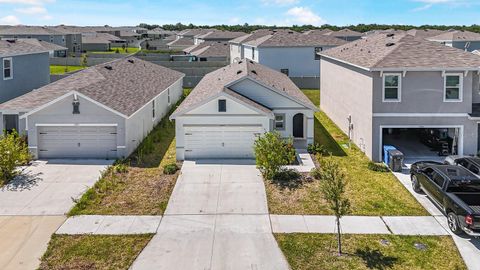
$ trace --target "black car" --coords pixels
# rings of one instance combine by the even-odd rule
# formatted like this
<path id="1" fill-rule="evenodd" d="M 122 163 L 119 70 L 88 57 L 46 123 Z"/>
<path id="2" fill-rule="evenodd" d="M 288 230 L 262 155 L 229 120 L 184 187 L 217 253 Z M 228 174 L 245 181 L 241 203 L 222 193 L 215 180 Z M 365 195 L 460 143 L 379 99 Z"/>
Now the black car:
<path id="1" fill-rule="evenodd" d="M 417 162 L 412 165 L 410 172 L 411 174 L 412 186 L 415 192 L 420 192 L 423 190 L 431 199 L 435 203 L 442 209 L 447 216 L 448 226 L 453 233 L 458 234 L 463 232 L 476 237 L 480 237 L 480 178 L 475 175 L 462 166 L 447 165 L 437 162 Z"/>

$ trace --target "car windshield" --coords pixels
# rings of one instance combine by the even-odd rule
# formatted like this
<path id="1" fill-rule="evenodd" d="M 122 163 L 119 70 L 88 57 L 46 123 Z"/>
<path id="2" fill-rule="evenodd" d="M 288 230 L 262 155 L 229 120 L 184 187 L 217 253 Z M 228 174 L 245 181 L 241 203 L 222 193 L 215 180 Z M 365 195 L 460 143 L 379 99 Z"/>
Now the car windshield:
<path id="1" fill-rule="evenodd" d="M 447 192 L 480 192 L 480 180 L 454 180 L 449 183 L 448 189 L 447 187 Z"/>

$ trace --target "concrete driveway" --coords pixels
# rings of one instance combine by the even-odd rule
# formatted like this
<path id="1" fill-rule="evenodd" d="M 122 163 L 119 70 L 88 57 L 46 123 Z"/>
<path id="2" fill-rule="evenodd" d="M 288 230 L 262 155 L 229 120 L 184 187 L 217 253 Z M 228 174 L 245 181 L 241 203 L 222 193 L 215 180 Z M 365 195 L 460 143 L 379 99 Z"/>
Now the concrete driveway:
<path id="1" fill-rule="evenodd" d="M 39 259 L 45 251 L 51 236 L 67 218 L 63 215 L 74 205 L 73 199 L 78 198 L 97 181 L 101 173 L 111 161 L 93 160 L 50 160 L 48 161 L 36 161 L 30 166 L 23 168 L 22 174 L 0 190 L 0 269 L 36 269 L 39 265 Z"/>
<path id="2" fill-rule="evenodd" d="M 182 168 L 182 173 L 178 179 L 162 221 L 156 234 L 134 263 L 130 269 L 187 269 L 191 270 L 236 269 L 273 269 L 277 270 L 290 269 L 272 234 L 263 179 L 252 161 L 237 160 L 228 162 L 212 161 L 185 162 Z"/>
<path id="3" fill-rule="evenodd" d="M 100 160 L 50 160 L 48 161 L 36 161 L 30 166 L 23 169 L 23 173 L 7 185 L 0 189 L 0 215 L 64 215 L 74 204 L 73 199 L 79 198 L 83 193 L 97 181 L 101 173 L 112 161 Z"/>
<path id="4" fill-rule="evenodd" d="M 419 194 L 413 191 L 411 184 L 410 176 L 409 171 L 410 165 L 419 160 L 406 160 L 406 168 L 400 173 L 393 173 L 397 178 L 407 189 L 431 215 L 435 217 L 439 224 L 441 226 L 452 235 L 454 241 L 458 249 L 466 264 L 469 269 L 474 270 L 480 269 L 480 239 L 476 239 L 472 237 L 465 235 L 459 236 L 455 235 L 450 231 L 448 227 L 446 218 L 440 209 L 424 194 Z M 433 161 L 440 161 L 440 157 L 439 159 Z"/>

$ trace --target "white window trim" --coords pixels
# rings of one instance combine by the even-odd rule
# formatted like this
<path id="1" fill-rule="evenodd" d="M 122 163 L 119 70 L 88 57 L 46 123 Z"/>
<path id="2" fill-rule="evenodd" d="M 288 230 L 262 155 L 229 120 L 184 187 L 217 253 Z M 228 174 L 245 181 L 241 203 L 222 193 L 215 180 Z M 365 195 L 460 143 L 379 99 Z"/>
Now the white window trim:
<path id="1" fill-rule="evenodd" d="M 443 102 L 463 102 L 463 82 L 464 74 L 462 73 L 445 73 L 444 80 L 443 98 Z M 447 99 L 446 96 L 446 92 L 447 86 L 446 84 L 447 80 L 447 76 L 458 76 L 459 78 L 459 99 Z"/>
<path id="2" fill-rule="evenodd" d="M 401 102 L 402 98 L 402 74 L 400 73 L 384 73 L 382 77 L 382 102 L 388 103 L 393 102 Z M 385 80 L 386 76 L 398 76 L 399 80 L 398 81 L 398 99 L 385 99 Z"/>
<path id="3" fill-rule="evenodd" d="M 13 79 L 13 59 L 10 57 L 6 58 L 3 58 L 2 63 L 2 74 L 3 80 L 9 80 Z M 5 77 L 5 61 L 8 60 L 10 61 L 10 68 L 9 66 L 10 72 L 10 77 Z"/>
<path id="4" fill-rule="evenodd" d="M 273 125 L 274 130 L 282 131 L 286 130 L 286 114 L 284 113 L 274 113 L 274 127 Z M 277 128 L 276 125 L 277 122 L 281 122 L 279 121 L 277 121 L 276 118 L 278 116 L 282 116 L 283 120 L 282 119 L 283 127 L 281 128 Z"/>

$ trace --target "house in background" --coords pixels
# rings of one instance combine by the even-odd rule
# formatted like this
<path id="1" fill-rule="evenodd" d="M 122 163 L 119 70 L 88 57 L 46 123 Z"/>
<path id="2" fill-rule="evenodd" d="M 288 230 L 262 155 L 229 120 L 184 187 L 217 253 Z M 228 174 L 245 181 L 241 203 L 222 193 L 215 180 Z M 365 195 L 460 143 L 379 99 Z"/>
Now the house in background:
<path id="1" fill-rule="evenodd" d="M 29 92 L 34 89 L 42 87 L 50 82 L 49 52 L 42 47 L 33 45 L 29 42 L 22 40 L 0 40 L 0 104 Z M 18 120 L 18 113 L 6 110 L 0 118 L 0 131 L 6 130 L 10 131 L 14 129 L 19 131 Z"/>
<path id="2" fill-rule="evenodd" d="M 147 37 L 150 39 L 154 40 L 161 39 L 165 39 L 166 37 L 173 36 L 176 34 L 174 31 L 168 31 L 159 27 L 151 30 L 149 30 L 147 32 Z"/>
<path id="3" fill-rule="evenodd" d="M 9 101 L 0 105 L 0 114 L 16 114 L 19 119 L 20 131 L 24 131 L 28 136 L 28 147 L 36 158 L 101 158 L 114 159 L 128 156 L 179 99 L 183 93 L 182 83 L 184 74 L 134 57 L 128 57 L 91 67 Z"/>
<path id="4" fill-rule="evenodd" d="M 471 52 L 475 51 L 480 49 L 480 33 L 471 32 L 469 31 L 452 30 L 443 33 L 439 35 L 429 37 L 428 40 L 442 43 L 444 45 L 460 49 Z"/>
<path id="5" fill-rule="evenodd" d="M 210 41 L 206 41 L 192 46 L 188 48 L 183 50 L 183 52 L 189 55 L 195 56 L 195 60 L 203 62 L 206 61 L 228 61 L 229 57 L 229 45 L 227 42 L 213 41 L 215 42 Z"/>
<path id="6" fill-rule="evenodd" d="M 240 61 L 240 60 L 245 58 L 244 51 L 244 43 L 253 40 L 266 36 L 271 35 L 274 33 L 282 30 L 259 29 L 252 32 L 236 38 L 229 41 L 230 47 L 230 62 L 232 63 Z"/>
<path id="7" fill-rule="evenodd" d="M 20 25 L 18 26 L 11 26 L 4 28 L 0 28 L 0 38 L 31 38 L 55 44 L 67 48 L 68 53 L 76 53 L 81 52 L 82 48 L 81 49 L 82 39 L 81 34 L 73 32 L 67 29 L 56 29 L 52 27 L 32 26 L 26 26 Z"/>
<path id="8" fill-rule="evenodd" d="M 221 31 L 219 30 L 212 30 L 212 31 L 205 34 L 201 34 L 194 36 L 194 44 L 198 45 L 197 44 L 208 41 L 227 41 L 246 35 L 246 33 L 242 32 Z"/>
<path id="9" fill-rule="evenodd" d="M 382 149 L 384 145 L 393 145 L 412 160 L 438 158 L 439 151 L 445 146 L 450 154 L 475 154 L 479 151 L 480 89 L 479 79 L 480 65 L 480 56 L 454 48 L 406 34 L 390 34 L 373 35 L 320 53 L 321 57 L 321 108 L 351 139 L 369 157 L 375 161 L 382 161 Z M 436 141 L 445 142 L 439 146 Z"/>
<path id="10" fill-rule="evenodd" d="M 198 28 L 200 29 L 188 29 L 178 32 L 176 36 L 176 39 L 168 43 L 167 44 L 168 48 L 172 50 L 183 50 L 194 45 L 195 45 L 194 37 L 198 35 L 201 35 L 206 34 L 215 30 L 216 29 L 204 29 Z"/>
<path id="11" fill-rule="evenodd" d="M 295 32 L 295 31 L 284 30 L 282 31 L 277 31 L 261 37 L 242 42 L 244 57 L 281 72 L 288 76 L 301 88 L 319 88 L 320 66 L 320 57 L 317 53 L 346 43 L 348 42 L 331 36 Z"/>
<path id="12" fill-rule="evenodd" d="M 169 118 L 175 120 L 176 128 L 177 160 L 204 158 L 250 158 L 254 157 L 253 146 L 256 137 L 263 133 L 275 130 L 281 133 L 285 137 L 294 137 L 295 147 L 304 148 L 313 141 L 314 131 L 314 112 L 319 110 L 286 75 L 250 60 L 242 60 L 206 75 Z"/>
<path id="13" fill-rule="evenodd" d="M 333 37 L 338 38 L 342 40 L 348 41 L 352 41 L 357 40 L 362 38 L 363 34 L 364 33 L 362 33 L 345 28 L 345 29 L 340 30 L 336 31 L 326 32 L 324 35 Z"/>
<path id="14" fill-rule="evenodd" d="M 119 47 L 126 46 L 126 41 L 115 36 L 107 33 L 101 33 L 94 32 L 90 33 L 82 33 L 82 47 L 83 51 L 110 51 L 114 47 Z"/>
<path id="15" fill-rule="evenodd" d="M 411 29 L 407 31 L 406 32 L 406 33 L 415 37 L 420 38 L 424 38 L 428 39 L 428 38 L 442 34 L 446 32 L 446 31 L 434 29 Z"/>
<path id="16" fill-rule="evenodd" d="M 51 43 L 35 39 L 31 38 L 33 39 L 17 39 L 23 42 L 25 42 L 31 44 L 31 45 L 40 47 L 44 49 L 49 52 L 50 57 L 66 57 L 68 49 L 65 47 L 61 46 Z"/>

